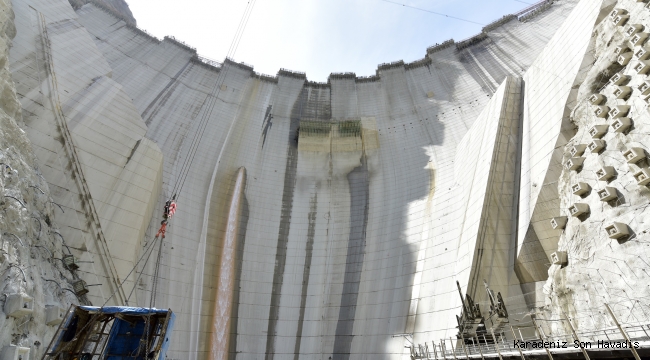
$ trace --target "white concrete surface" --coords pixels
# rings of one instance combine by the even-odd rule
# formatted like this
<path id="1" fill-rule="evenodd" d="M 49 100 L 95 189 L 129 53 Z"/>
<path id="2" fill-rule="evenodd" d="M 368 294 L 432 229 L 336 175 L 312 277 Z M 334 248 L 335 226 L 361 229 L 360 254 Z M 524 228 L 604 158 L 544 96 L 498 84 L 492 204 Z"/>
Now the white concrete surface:
<path id="1" fill-rule="evenodd" d="M 613 216 L 638 236 L 644 231 L 641 205 L 648 193 L 632 176 L 645 166 L 625 164 L 619 150 L 634 147 L 646 148 L 646 104 L 636 93 L 645 76 L 635 73 L 633 60 L 625 69 L 632 91 L 630 99 L 617 99 L 605 89 L 601 105 L 610 108 L 629 104 L 632 127 L 625 132 L 603 134 L 606 156 L 585 152 L 582 169 L 562 170 L 574 145 L 590 144 L 589 127 L 608 121 L 593 114 L 589 99 L 598 76 L 614 59 L 613 48 L 623 43 L 623 28 L 604 21 L 614 1 L 562 0 L 522 22 L 512 20 L 489 30 L 477 44 L 457 47 L 452 43 L 430 50 L 420 62 L 380 64 L 375 77 L 362 79 L 350 74 L 331 74 L 328 84 L 309 83 L 304 74 L 281 71 L 276 77 L 257 75 L 250 66 L 227 60 L 221 65 L 202 62 L 194 49 L 169 37 L 160 41 L 90 3 L 74 11 L 66 0 L 14 0 L 17 33 L 9 59 L 24 118 L 23 124 L 55 202 L 66 210 L 56 216 L 67 245 L 83 262 L 78 275 L 93 286 L 87 300 L 101 306 L 116 291 L 111 303 L 122 303 L 135 286 L 130 304 L 171 308 L 178 314 L 169 359 L 208 358 L 213 344 L 224 344 L 211 354 L 240 359 L 403 358 L 408 340 L 392 335 L 409 333 L 416 343 L 455 337 L 460 304 L 455 281 L 488 312 L 483 280 L 503 295 L 511 315 L 520 318 L 534 308 L 549 304 L 543 313 L 554 317 L 569 301 L 555 290 L 581 279 L 572 267 L 577 258 L 590 259 L 580 232 L 602 227 L 594 222 Z M 152 242 L 164 202 L 175 194 L 184 178 L 176 212 L 162 247 L 157 292 L 151 294 L 155 261 L 139 264 L 123 288 L 118 286 Z M 592 173 L 600 166 L 616 166 L 615 186 L 631 206 L 617 206 L 572 194 L 571 185 L 581 182 L 596 190 L 603 188 Z M 553 229 L 550 220 L 566 216 L 568 207 L 575 202 L 589 203 L 591 218 L 569 218 L 564 231 Z M 647 23 L 647 13 L 631 0 L 618 1 L 628 9 L 634 23 Z M 566 251 L 568 266 L 548 268 L 550 254 Z M 235 175 L 245 167 L 245 186 Z M 594 325 L 578 321 L 580 329 Z"/>

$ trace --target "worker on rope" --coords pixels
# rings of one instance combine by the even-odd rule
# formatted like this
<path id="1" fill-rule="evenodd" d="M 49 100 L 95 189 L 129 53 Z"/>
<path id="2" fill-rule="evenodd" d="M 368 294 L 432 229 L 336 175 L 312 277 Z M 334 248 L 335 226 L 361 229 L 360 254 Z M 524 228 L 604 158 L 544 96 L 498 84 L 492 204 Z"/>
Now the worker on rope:
<path id="1" fill-rule="evenodd" d="M 176 211 L 177 206 L 175 202 L 175 195 L 172 199 L 167 201 L 164 207 L 164 211 L 163 218 L 167 219 L 172 217 Z"/>
<path id="2" fill-rule="evenodd" d="M 176 196 L 175 194 L 172 199 L 169 200 L 165 203 L 163 217 L 163 221 L 161 221 L 161 226 L 158 232 L 155 237 L 156 238 L 160 237 L 165 238 L 166 228 L 168 224 L 168 220 L 175 214 L 177 207 L 175 200 Z"/>

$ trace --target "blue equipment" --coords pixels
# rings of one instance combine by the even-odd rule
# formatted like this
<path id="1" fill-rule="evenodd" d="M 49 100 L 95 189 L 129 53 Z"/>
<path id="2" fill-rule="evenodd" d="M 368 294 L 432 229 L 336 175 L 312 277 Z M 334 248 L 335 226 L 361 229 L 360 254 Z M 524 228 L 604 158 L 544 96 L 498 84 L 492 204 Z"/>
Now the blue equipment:
<path id="1" fill-rule="evenodd" d="M 175 318 L 175 314 L 171 310 L 130 307 L 103 307 L 81 306 L 71 305 L 66 317 L 59 327 L 42 359 L 42 360 L 163 360 L 169 346 Z"/>

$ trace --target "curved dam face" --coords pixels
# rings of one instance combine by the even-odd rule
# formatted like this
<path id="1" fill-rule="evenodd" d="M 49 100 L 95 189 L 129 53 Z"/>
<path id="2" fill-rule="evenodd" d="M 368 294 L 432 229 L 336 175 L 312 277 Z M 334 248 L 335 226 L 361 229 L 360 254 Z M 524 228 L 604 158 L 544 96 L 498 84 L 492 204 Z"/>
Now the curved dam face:
<path id="1" fill-rule="evenodd" d="M 23 113 L 23 123 L 55 201 L 66 210 L 56 216 L 73 254 L 94 264 L 80 264 L 79 277 L 97 286 L 90 289 L 88 302 L 170 308 L 178 315 L 168 359 L 402 359 L 413 344 L 456 338 L 462 304 L 457 286 L 479 304 L 486 319 L 490 315 L 487 283 L 494 294 L 500 293 L 510 313 L 520 318 L 531 310 L 549 304 L 549 316 L 560 313 L 565 300 L 549 300 L 560 269 L 547 266 L 565 239 L 549 225 L 573 195 L 561 186 L 568 176 L 563 167 L 565 146 L 573 145 L 576 133 L 573 109 L 590 93 L 592 80 L 600 76 L 589 69 L 615 46 L 606 41 L 620 28 L 600 24 L 616 2 L 596 0 L 546 2 L 486 27 L 481 34 L 461 42 L 450 41 L 428 48 L 424 58 L 412 63 L 397 62 L 379 65 L 374 76 L 360 77 L 350 73 L 332 74 L 327 83 L 310 82 L 304 73 L 282 70 L 275 76 L 256 74 L 251 66 L 229 60 L 219 63 L 199 57 L 195 49 L 171 37 L 159 40 L 92 1 L 72 7 L 66 0 L 13 0 L 16 34 L 9 61 Z M 139 264 L 160 224 L 159 212 L 176 191 L 183 178 L 178 207 L 162 245 L 158 270 L 153 262 Z M 620 0 L 621 6 L 644 6 L 630 0 Z"/>

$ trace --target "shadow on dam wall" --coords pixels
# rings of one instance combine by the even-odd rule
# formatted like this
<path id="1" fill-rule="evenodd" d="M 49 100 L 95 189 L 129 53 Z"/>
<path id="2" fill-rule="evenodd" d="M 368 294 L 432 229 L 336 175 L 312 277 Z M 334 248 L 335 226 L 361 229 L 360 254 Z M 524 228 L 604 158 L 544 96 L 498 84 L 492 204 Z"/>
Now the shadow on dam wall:
<path id="1" fill-rule="evenodd" d="M 342 176 L 346 179 L 349 193 L 349 224 L 345 260 L 340 257 L 335 262 L 343 266 L 341 295 L 337 295 L 329 273 L 324 296 L 337 310 L 324 320 L 337 324 L 328 332 L 319 334 L 323 337 L 333 336 L 333 344 L 325 340 L 319 348 L 323 355 L 335 359 L 348 359 L 357 347 L 381 349 L 391 339 L 388 334 L 404 332 L 409 310 L 419 242 L 427 240 L 408 241 L 408 223 L 419 215 L 408 213 L 412 202 L 426 199 L 430 192 L 433 171 L 425 169 L 430 159 L 422 148 L 443 143 L 445 125 L 433 115 L 417 114 L 417 106 L 410 98 L 400 98 L 397 94 L 383 93 L 384 101 L 370 114 L 358 114 L 379 118 L 387 128 L 398 117 L 400 123 L 413 120 L 416 125 L 402 132 L 400 141 L 386 139 L 381 148 L 359 153 L 358 165 Z M 309 214 L 296 214 L 294 203 L 302 194 L 297 193 L 296 185 L 299 169 L 298 134 L 301 120 L 332 122 L 330 98 L 321 94 L 329 89 L 303 89 L 291 111 L 288 135 L 283 136 L 288 142 L 282 193 L 282 204 L 275 256 L 275 262 L 266 336 L 265 359 L 272 359 L 279 353 L 279 341 L 287 341 L 278 334 L 286 313 L 282 312 L 281 298 L 294 294 L 283 294 L 283 283 L 296 277 L 301 279 L 300 290 L 300 307 L 294 308 L 298 321 L 295 342 L 292 347 L 294 360 L 301 355 L 301 350 L 312 354 L 316 348 L 305 346 L 302 331 L 305 320 L 312 257 L 324 257 L 326 254 L 314 254 L 314 220 L 317 216 L 319 196 L 310 193 Z M 288 273 L 287 252 L 292 223 L 304 221 L 309 218 L 304 254 L 303 274 Z M 262 123 L 267 124 L 272 115 L 267 107 Z M 334 157 L 341 157 L 340 153 L 329 153 L 330 169 Z M 434 115 L 437 111 L 437 105 L 428 105 Z M 405 77 L 400 76 L 400 85 L 407 86 Z M 336 224 L 328 224 L 328 231 L 335 231 Z M 372 306 L 373 310 L 357 311 L 367 305 Z M 356 336 L 361 345 L 352 346 Z M 402 109 L 399 113 L 392 113 L 391 108 Z M 405 146 L 411 136 L 414 141 Z M 373 326 L 377 319 L 380 326 Z"/>

